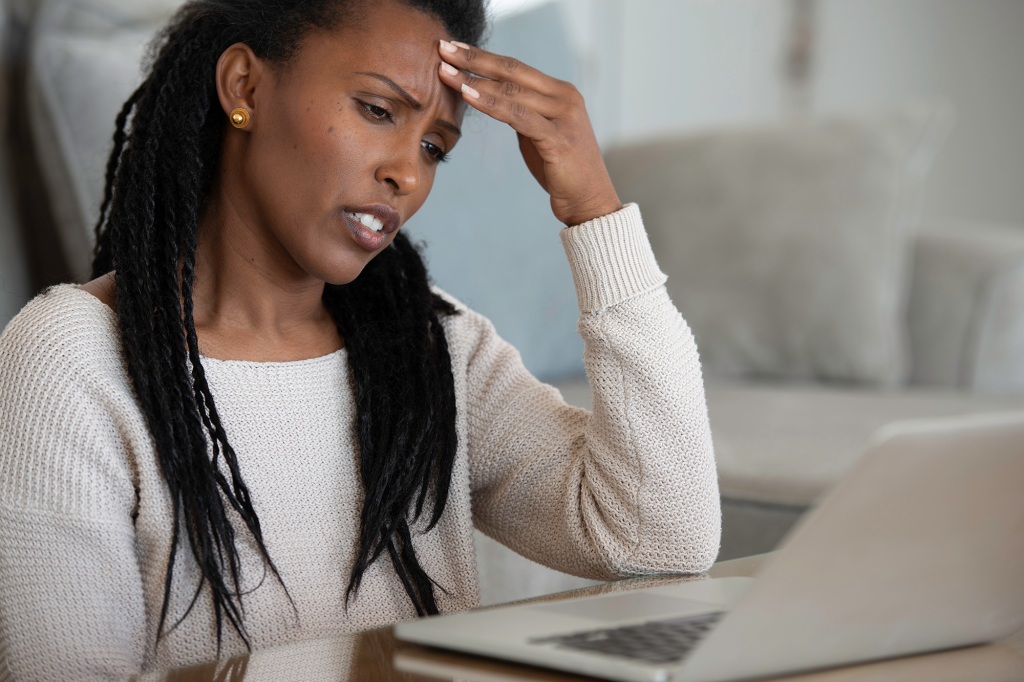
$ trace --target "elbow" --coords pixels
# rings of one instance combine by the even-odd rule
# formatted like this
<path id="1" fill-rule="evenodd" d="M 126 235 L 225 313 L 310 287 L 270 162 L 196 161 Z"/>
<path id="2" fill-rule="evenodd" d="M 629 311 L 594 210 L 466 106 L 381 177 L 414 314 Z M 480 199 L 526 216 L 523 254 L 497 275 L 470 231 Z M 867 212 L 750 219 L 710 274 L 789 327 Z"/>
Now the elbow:
<path id="1" fill-rule="evenodd" d="M 690 574 L 704 573 L 712 567 L 716 561 L 719 553 L 721 542 L 721 508 L 720 501 L 716 498 L 713 508 L 703 515 L 699 524 L 695 524 L 686 535 L 680 554 L 677 571 Z"/>
<path id="2" fill-rule="evenodd" d="M 704 537 L 700 543 L 691 545 L 692 550 L 688 555 L 686 564 L 682 567 L 682 571 L 686 573 L 703 573 L 709 570 L 717 560 L 720 548 L 720 542 L 721 536 L 720 527 L 717 531 Z"/>
<path id="3" fill-rule="evenodd" d="M 662 524 L 663 533 L 672 534 L 674 551 L 668 562 L 668 572 L 694 574 L 706 572 L 716 561 L 720 550 L 722 533 L 722 506 L 715 472 L 712 466 L 705 477 L 704 485 L 689 490 L 684 503 L 674 505 L 669 513 L 664 509 L 652 520 L 654 524 Z"/>
<path id="4" fill-rule="evenodd" d="M 713 504 L 709 504 L 698 513 L 692 514 L 683 526 L 664 524 L 665 519 L 648 527 L 646 533 L 642 527 L 633 551 L 627 560 L 617 565 L 609 566 L 612 572 L 622 577 L 657 574 L 701 574 L 710 569 L 717 560 L 721 538 L 721 503 L 716 497 Z"/>

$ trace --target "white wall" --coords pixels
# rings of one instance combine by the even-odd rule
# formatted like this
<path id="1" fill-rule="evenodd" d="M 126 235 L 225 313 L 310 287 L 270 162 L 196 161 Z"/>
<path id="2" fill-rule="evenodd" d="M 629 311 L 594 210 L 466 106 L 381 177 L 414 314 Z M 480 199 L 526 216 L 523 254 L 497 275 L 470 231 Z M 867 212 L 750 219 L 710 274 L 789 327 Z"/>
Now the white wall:
<path id="1" fill-rule="evenodd" d="M 632 1 L 626 3 L 623 26 L 625 32 L 618 134 L 623 137 L 645 136 L 654 131 L 679 127 L 698 127 L 778 116 L 780 104 L 781 49 L 785 3 L 781 0 L 691 0 L 676 2 Z"/>
<path id="2" fill-rule="evenodd" d="M 953 103 L 959 119 L 932 173 L 926 214 L 1018 223 L 1024 228 L 1024 2 L 1019 0 L 822 0 L 819 16 L 820 55 L 815 86 L 816 107 L 821 110 L 873 107 L 914 96 L 945 96 Z"/>
<path id="3" fill-rule="evenodd" d="M 781 53 L 788 7 L 786 0 L 560 0 L 570 25 L 571 39 L 581 55 L 581 80 L 601 139 L 610 142 L 646 137 L 671 129 L 699 127 L 778 116 L 780 104 Z"/>
<path id="4" fill-rule="evenodd" d="M 958 122 L 934 168 L 926 214 L 1024 224 L 1024 0 L 818 0 L 816 59 L 811 85 L 812 113 L 876 109 L 912 98 L 939 96 L 947 98 L 957 110 Z M 599 137 L 605 143 L 647 137 L 675 129 L 691 129 L 779 118 L 787 112 L 788 87 L 783 70 L 792 6 L 790 0 L 559 0 L 570 23 L 570 37 L 581 55 L 579 72 Z"/>

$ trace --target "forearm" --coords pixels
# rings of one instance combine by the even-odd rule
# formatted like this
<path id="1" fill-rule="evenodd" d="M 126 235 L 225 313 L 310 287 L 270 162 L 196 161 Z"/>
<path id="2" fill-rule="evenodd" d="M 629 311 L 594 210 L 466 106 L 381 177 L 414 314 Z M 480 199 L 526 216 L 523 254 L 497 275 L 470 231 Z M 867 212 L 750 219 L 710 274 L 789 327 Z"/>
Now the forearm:
<path id="1" fill-rule="evenodd" d="M 713 563 L 719 545 L 720 513 L 716 476 L 699 363 L 693 337 L 662 286 L 664 279 L 653 260 L 635 206 L 602 220 L 569 229 L 564 237 L 581 303 L 580 331 L 586 343 L 585 362 L 593 393 L 593 413 L 566 407 L 555 391 L 522 380 L 520 386 L 503 387 L 504 417 L 488 434 L 485 457 L 490 466 L 480 467 L 484 489 L 477 506 L 481 527 L 521 553 L 565 571 L 595 577 L 667 571 L 698 572 Z M 507 451 L 506 460 L 496 458 Z"/>

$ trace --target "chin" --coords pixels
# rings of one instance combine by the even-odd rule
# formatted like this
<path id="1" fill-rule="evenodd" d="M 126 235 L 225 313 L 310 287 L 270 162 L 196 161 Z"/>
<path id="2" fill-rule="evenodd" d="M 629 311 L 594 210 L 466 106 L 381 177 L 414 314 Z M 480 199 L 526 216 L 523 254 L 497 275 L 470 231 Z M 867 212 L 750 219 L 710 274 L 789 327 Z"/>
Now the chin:
<path id="1" fill-rule="evenodd" d="M 374 254 L 369 257 L 361 260 L 350 257 L 344 258 L 341 262 L 325 263 L 322 268 L 307 271 L 328 284 L 339 286 L 349 284 L 358 278 L 369 263 L 378 254 Z"/>

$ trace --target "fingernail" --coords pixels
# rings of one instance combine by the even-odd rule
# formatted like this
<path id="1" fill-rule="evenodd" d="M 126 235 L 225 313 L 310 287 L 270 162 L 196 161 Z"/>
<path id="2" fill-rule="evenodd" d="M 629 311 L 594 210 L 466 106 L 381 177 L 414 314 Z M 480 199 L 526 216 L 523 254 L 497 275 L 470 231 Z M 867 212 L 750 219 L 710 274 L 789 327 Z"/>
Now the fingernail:
<path id="1" fill-rule="evenodd" d="M 454 67 L 446 62 L 442 62 L 441 67 L 442 71 L 449 75 L 454 76 L 459 74 L 458 70 Z"/>
<path id="2" fill-rule="evenodd" d="M 453 53 L 457 52 L 458 48 L 453 44 L 449 42 L 444 40 L 440 40 L 440 46 L 442 51 L 449 53 Z"/>
<path id="3" fill-rule="evenodd" d="M 473 99 L 479 99 L 480 95 L 478 91 L 464 83 L 461 86 L 461 91 L 466 94 Z"/>
<path id="4" fill-rule="evenodd" d="M 471 49 L 471 46 L 467 44 L 457 41 L 452 41 L 452 44 L 456 46 L 466 50 Z"/>

